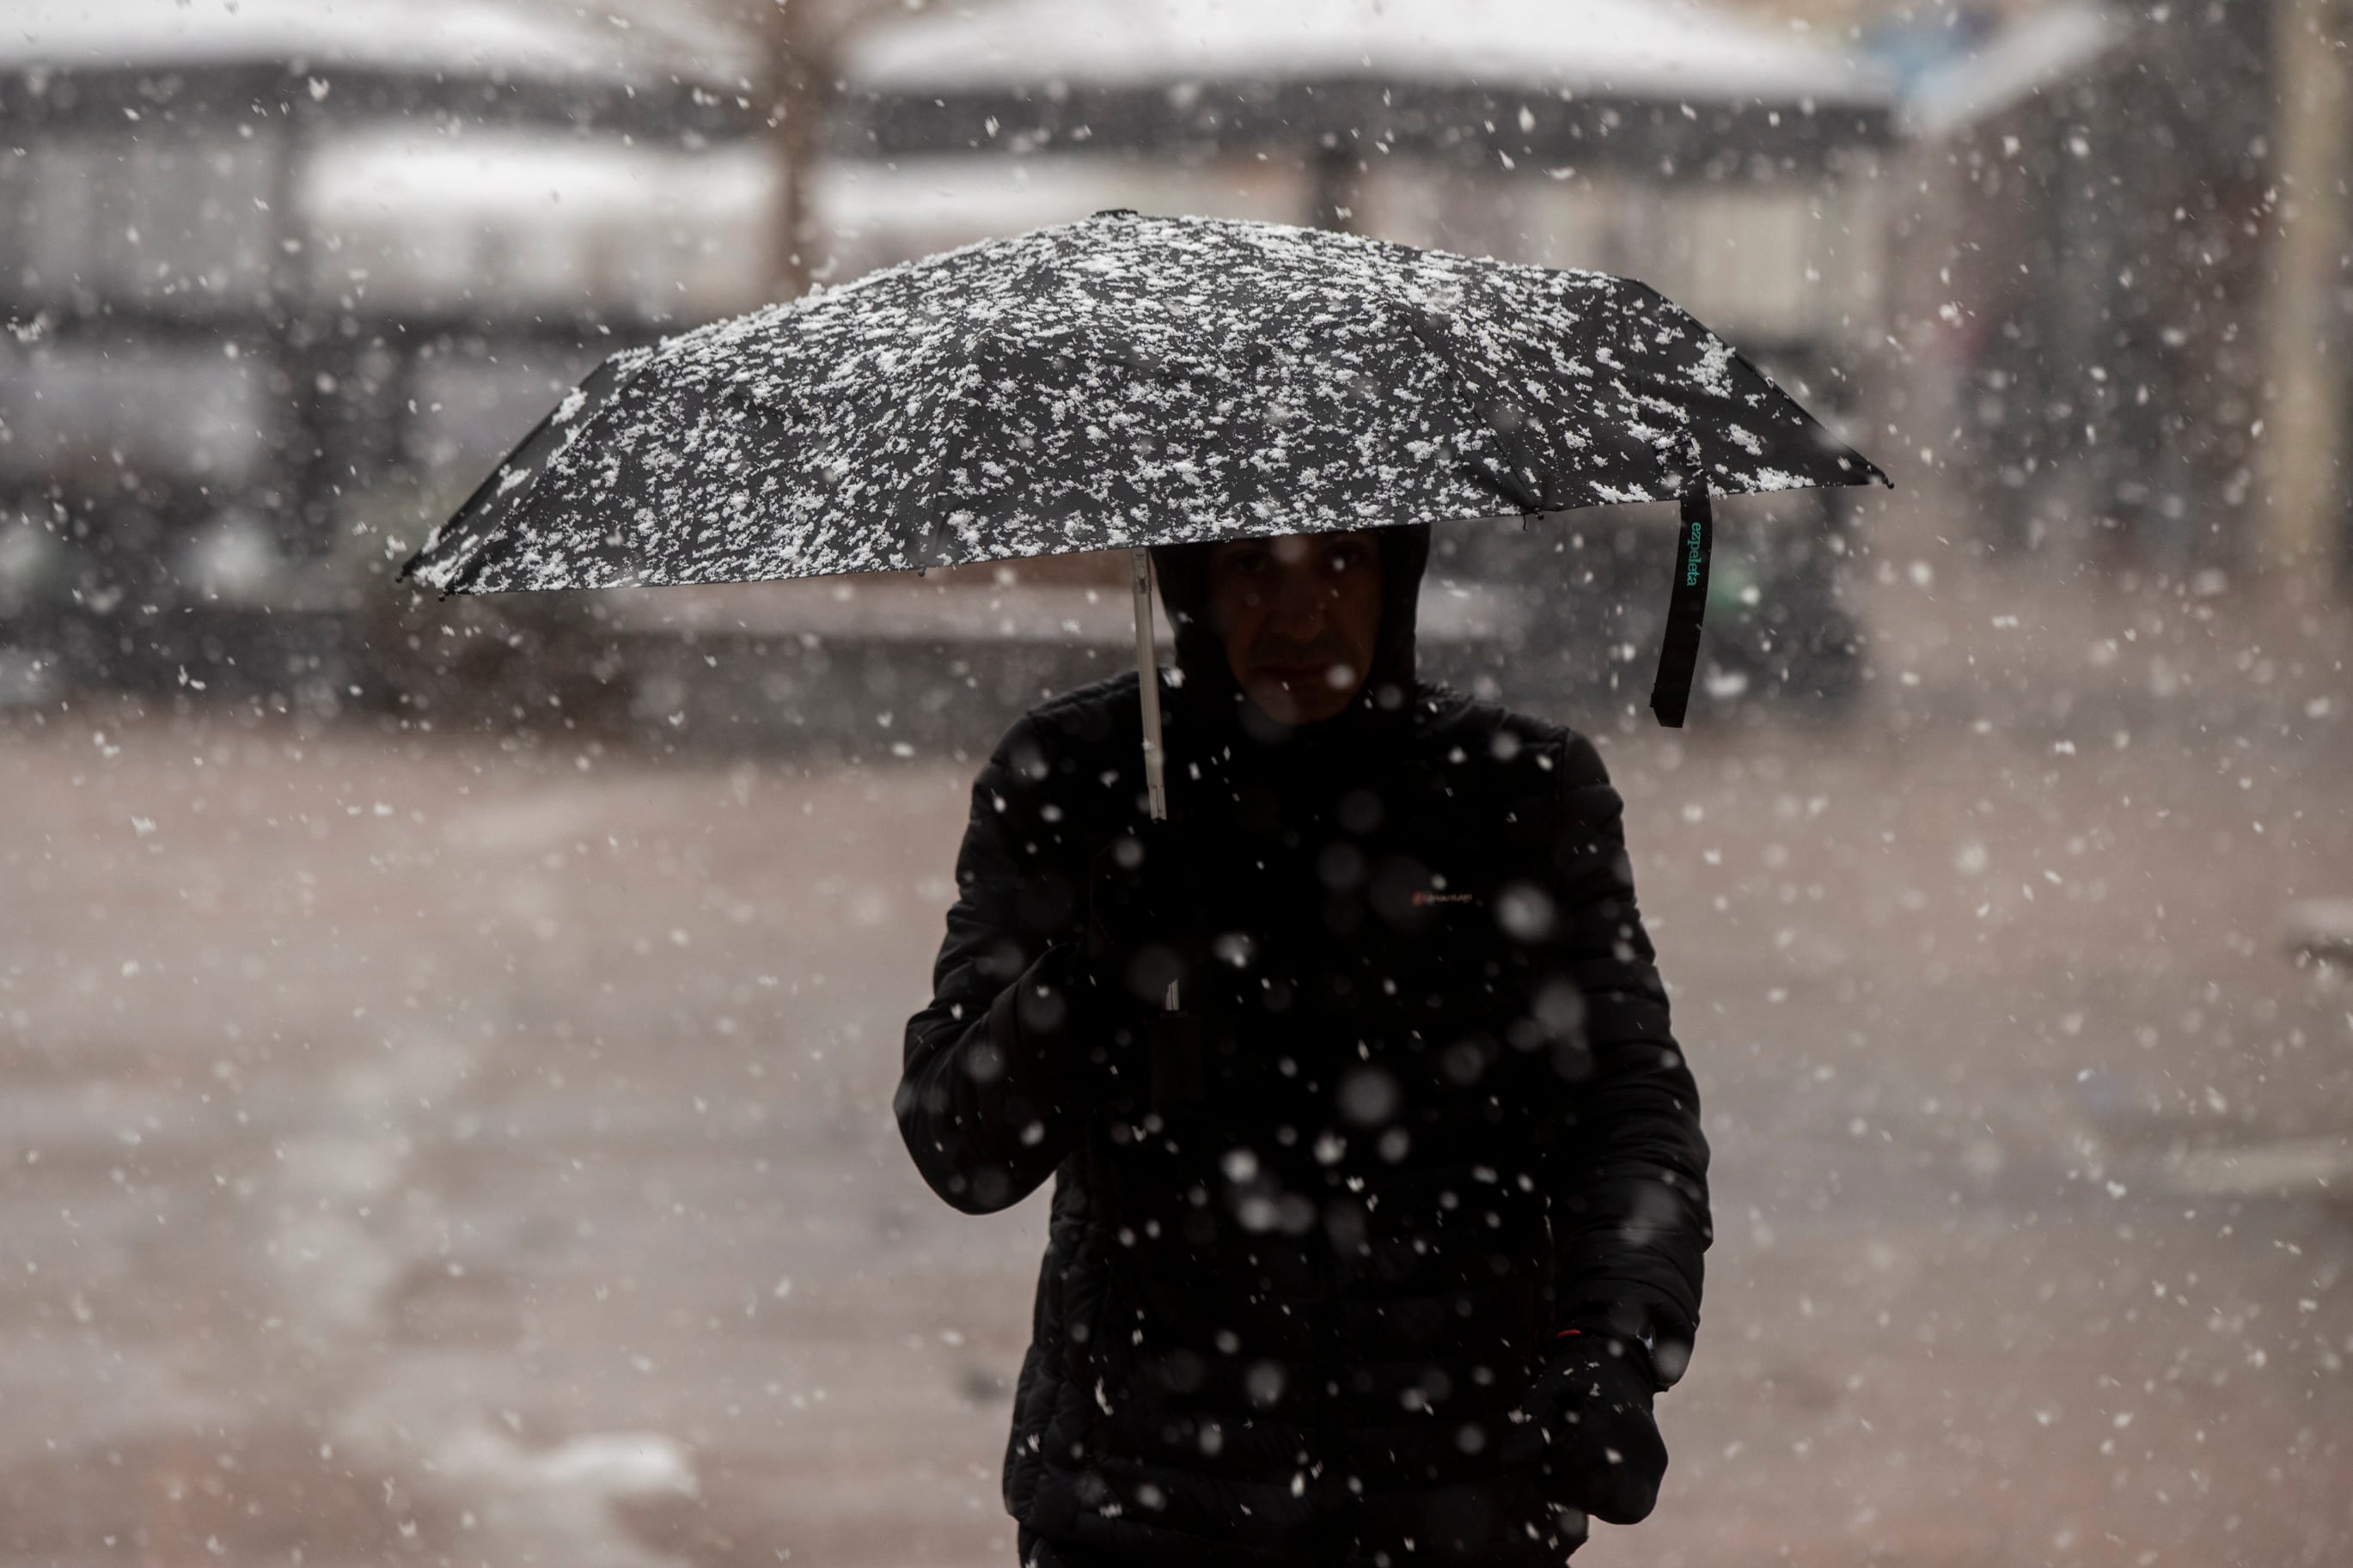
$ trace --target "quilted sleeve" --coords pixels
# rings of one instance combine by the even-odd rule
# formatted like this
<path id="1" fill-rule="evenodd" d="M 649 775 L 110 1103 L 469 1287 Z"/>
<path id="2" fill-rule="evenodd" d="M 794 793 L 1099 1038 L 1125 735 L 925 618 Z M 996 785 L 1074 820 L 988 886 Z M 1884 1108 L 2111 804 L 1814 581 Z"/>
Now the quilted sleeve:
<path id="1" fill-rule="evenodd" d="M 934 969 L 934 1000 L 909 1020 L 894 1110 L 904 1142 L 926 1183 L 954 1207 L 976 1215 L 1008 1208 L 1037 1188 L 1070 1152 L 1084 1113 L 1093 1100 L 1105 1052 L 1079 945 L 1082 932 L 1083 870 L 1072 868 L 1053 823 L 1045 754 L 1037 729 L 1027 719 L 1014 725 L 976 779 L 956 872 L 958 890 Z"/>
<path id="2" fill-rule="evenodd" d="M 1623 804 L 1591 742 L 1572 732 L 1565 752 L 1562 784 L 1565 810 L 1553 866 L 1563 941 L 1557 960 L 1583 996 L 1586 1063 L 1577 1102 L 1577 1133 L 1564 1142 L 1547 1181 L 1557 1261 L 1555 1325 L 1605 1329 L 1650 1345 L 1658 1387 L 1670 1387 L 1683 1375 L 1695 1339 L 1704 1277 L 1703 1257 L 1713 1237 L 1706 1174 L 1710 1159 L 1694 1079 L 1671 1027 L 1669 1003 L 1636 901 L 1623 832 Z"/>

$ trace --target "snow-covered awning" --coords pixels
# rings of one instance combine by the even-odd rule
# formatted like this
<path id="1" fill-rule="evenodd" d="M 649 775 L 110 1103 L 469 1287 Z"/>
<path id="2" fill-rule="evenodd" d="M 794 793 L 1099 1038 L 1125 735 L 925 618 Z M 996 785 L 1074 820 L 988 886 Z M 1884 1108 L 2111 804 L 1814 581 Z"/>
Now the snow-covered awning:
<path id="1" fill-rule="evenodd" d="M 0 123 L 38 124 L 49 131 L 173 127 L 226 121 L 301 136 L 319 122 L 367 117 L 559 126 L 694 142 L 749 134 L 765 117 L 759 49 L 689 5 L 659 0 L 602 0 L 591 6 L 526 0 L 0 0 Z"/>
<path id="2" fill-rule="evenodd" d="M 536 5 L 514 0 L 12 0 L 0 25 L 0 70 L 45 66 L 66 69 L 183 68 L 293 65 L 319 73 L 341 68 L 470 79 L 650 84 L 688 81 L 712 89 L 742 89 L 748 55 L 739 38 L 683 5 Z"/>
<path id="3" fill-rule="evenodd" d="M 1337 79 L 1439 83 L 1527 91 L 1639 97 L 1672 103 L 1772 103 L 1883 107 L 1894 100 L 1894 84 L 1875 67 L 1789 28 L 1770 26 L 1681 0 L 1160 0 L 1147 5 L 1089 0 L 1004 0 L 919 11 L 871 35 L 852 50 L 848 73 L 859 87 L 912 93 L 925 89 L 1049 89 L 1054 84 L 1173 85 L 1208 80 Z"/>
<path id="4" fill-rule="evenodd" d="M 1645 169 L 1651 177 L 1719 174 L 1725 159 L 1764 160 L 1778 169 L 1818 165 L 1835 148 L 1889 141 L 1901 94 L 1894 76 L 1874 61 L 1821 43 L 1794 26 L 1771 26 L 1682 0 L 949 0 L 879 26 L 853 42 L 843 63 L 849 109 L 834 144 L 844 154 L 902 157 L 929 153 L 1081 144 L 1159 152 L 1202 147 L 1419 153 Z"/>

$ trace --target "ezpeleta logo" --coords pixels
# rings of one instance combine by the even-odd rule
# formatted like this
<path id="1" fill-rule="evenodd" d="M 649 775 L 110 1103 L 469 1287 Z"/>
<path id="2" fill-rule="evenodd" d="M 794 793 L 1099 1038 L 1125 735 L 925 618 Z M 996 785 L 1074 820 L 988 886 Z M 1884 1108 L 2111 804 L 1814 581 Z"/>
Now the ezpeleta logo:
<path id="1" fill-rule="evenodd" d="M 1410 897 L 1410 903 L 1416 907 L 1436 904 L 1458 903 L 1464 904 L 1474 903 L 1478 901 L 1474 895 L 1468 893 L 1451 893 L 1426 890 L 1415 890 Z"/>
<path id="2" fill-rule="evenodd" d="M 1691 521 L 1689 531 L 1685 585 L 1696 585 L 1699 578 L 1702 538 L 1702 524 L 1695 516 Z"/>

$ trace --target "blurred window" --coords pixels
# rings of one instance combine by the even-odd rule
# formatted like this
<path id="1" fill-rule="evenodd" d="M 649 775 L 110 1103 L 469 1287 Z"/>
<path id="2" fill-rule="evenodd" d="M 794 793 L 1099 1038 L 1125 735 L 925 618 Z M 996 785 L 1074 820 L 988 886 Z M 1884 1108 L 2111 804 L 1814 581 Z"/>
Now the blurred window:
<path id="1" fill-rule="evenodd" d="M 1823 231 L 1845 222 L 1844 208 L 1813 187 L 1796 184 L 1700 184 L 1649 189 L 1628 205 L 1626 268 L 1732 341 L 1806 337 L 1854 307 L 1843 295 L 1843 279 L 1831 277 Z"/>
<path id="2" fill-rule="evenodd" d="M 1831 391 L 1806 385 L 1798 376 L 1864 307 L 1847 291 L 1850 274 L 1838 258 L 1857 247 L 1847 224 L 1852 205 L 1841 187 L 1785 184 L 1674 184 L 1609 173 L 1555 179 L 1546 171 L 1470 171 L 1432 160 L 1394 159 L 1378 165 L 1366 183 L 1364 207 L 1381 237 L 1548 267 L 1592 268 L 1630 277 L 1656 289 L 1805 396 L 1818 416 L 1832 416 Z M 1675 518 L 1672 508 L 1640 506 L 1545 521 L 1563 553 L 1542 569 L 1543 593 L 1587 588 L 1598 599 L 1649 581 L 1668 549 Z M 1789 570 L 1821 524 L 1817 491 L 1745 498 L 1717 514 L 1725 560 L 1759 552 L 1772 572 Z M 1444 529 L 1432 572 L 1468 582 L 1512 582 L 1528 573 L 1529 538 L 1517 519 Z"/>
<path id="3" fill-rule="evenodd" d="M 10 293 L 37 306 L 67 300 L 78 289 L 106 299 L 146 303 L 251 303 L 266 300 L 274 219 L 267 208 L 274 153 L 270 142 L 175 131 L 168 141 L 127 135 L 55 137 L 0 155 L 0 205 L 13 216 L 0 229 L 0 273 Z"/>
<path id="4" fill-rule="evenodd" d="M 1384 161 L 1365 175 L 1357 216 L 1359 225 L 1387 239 L 1551 267 L 1591 268 L 1626 275 L 1651 286 L 1735 342 L 1801 340 L 1825 331 L 1859 307 L 1848 294 L 1841 247 L 1851 247 L 1847 205 L 1835 191 L 1795 184 L 1683 184 L 1643 180 L 1615 173 L 1563 175 L 1546 169 L 1471 170 L 1436 160 L 1399 158 Z"/>
<path id="5" fill-rule="evenodd" d="M 118 470 L 232 485 L 255 478 L 278 436 L 279 405 L 268 396 L 261 370 L 250 360 L 227 358 L 218 343 L 142 341 L 101 344 L 84 342 L 23 344 L 0 337 L 0 473 L 110 481 Z"/>
<path id="6" fill-rule="evenodd" d="M 1296 223 L 1304 221 L 1311 193 L 1301 168 L 1244 154 L 1188 163 L 1111 153 L 1047 153 L 991 159 L 955 154 L 880 160 L 834 160 L 818 164 L 810 183 L 810 206 L 832 245 L 826 278 L 837 283 L 882 267 L 976 241 L 1080 219 L 1104 208 L 1129 207 L 1146 212 Z"/>
<path id="7" fill-rule="evenodd" d="M 311 249 L 312 284 L 322 299 L 383 313 L 445 314 L 487 319 L 515 315 L 607 316 L 698 321 L 752 309 L 766 298 L 775 178 L 766 148 L 753 143 L 693 152 L 534 131 L 473 130 L 454 135 L 410 127 L 364 127 L 332 135 L 306 159 L 299 182 L 299 208 L 316 238 Z"/>

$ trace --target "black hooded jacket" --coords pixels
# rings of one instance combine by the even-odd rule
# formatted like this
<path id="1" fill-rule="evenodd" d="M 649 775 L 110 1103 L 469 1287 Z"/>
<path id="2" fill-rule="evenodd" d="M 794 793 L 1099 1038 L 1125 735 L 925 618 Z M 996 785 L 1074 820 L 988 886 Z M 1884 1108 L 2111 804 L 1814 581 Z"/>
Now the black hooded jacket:
<path id="1" fill-rule="evenodd" d="M 1694 1341 L 1710 1223 L 1699 1106 L 1633 896 L 1618 795 L 1584 736 L 1415 679 L 1414 611 L 1429 531 L 1380 530 L 1386 600 L 1373 670 L 1343 715 L 1288 731 L 1243 700 L 1203 618 L 1205 547 L 1154 552 L 1182 674 L 1163 676 L 1170 817 L 1182 839 L 1177 895 L 1218 957 L 1181 988 L 1197 1032 L 1173 1034 L 1087 984 L 1083 942 L 1091 859 L 1146 816 L 1137 679 L 1132 672 L 1051 700 L 1016 722 L 977 777 L 931 1005 L 911 1019 L 896 1114 L 917 1168 L 945 1201 L 971 1214 L 1004 1210 L 1054 1177 L 1049 1237 L 1004 1466 L 1004 1500 L 1025 1537 L 1057 1543 L 1070 1561 L 1166 1568 L 1559 1563 L 1585 1537 L 1583 1515 L 1556 1508 L 1536 1469 L 1547 1419 L 1534 1382 L 1561 1327 L 1599 1324 L 1649 1342 L 1656 1388 L 1680 1378 Z"/>

